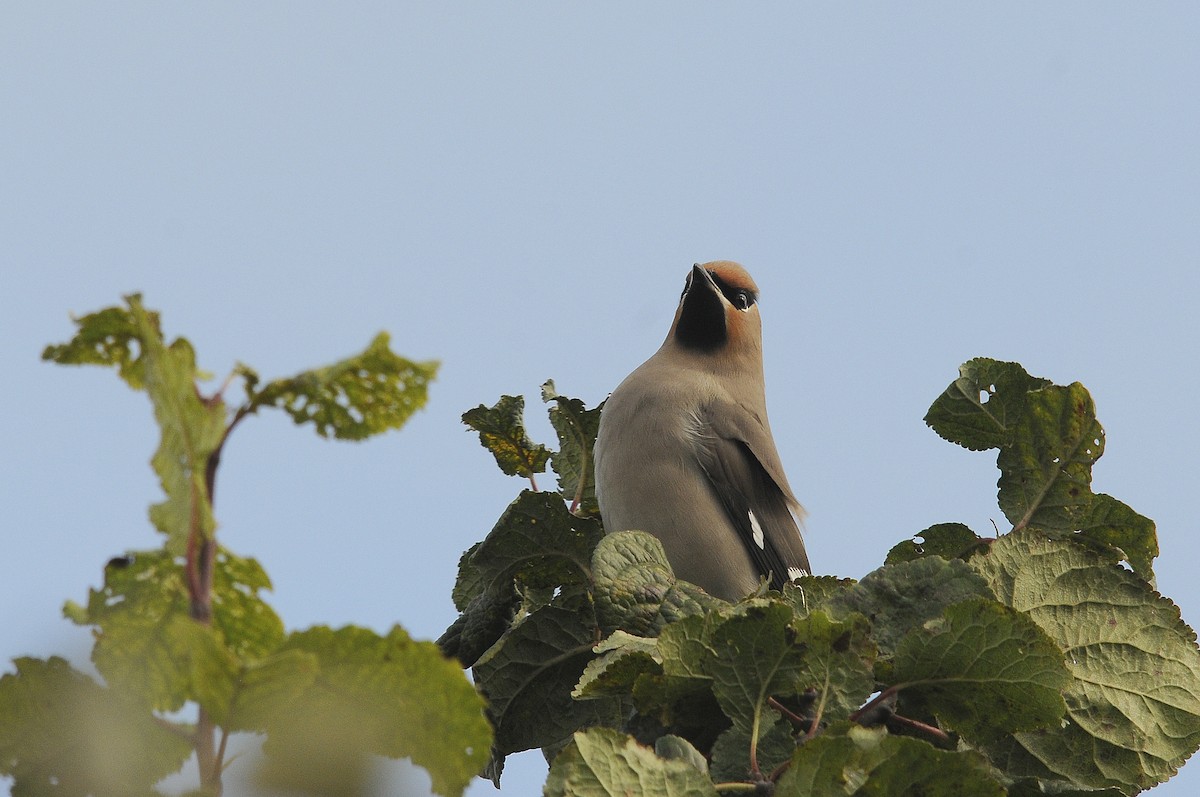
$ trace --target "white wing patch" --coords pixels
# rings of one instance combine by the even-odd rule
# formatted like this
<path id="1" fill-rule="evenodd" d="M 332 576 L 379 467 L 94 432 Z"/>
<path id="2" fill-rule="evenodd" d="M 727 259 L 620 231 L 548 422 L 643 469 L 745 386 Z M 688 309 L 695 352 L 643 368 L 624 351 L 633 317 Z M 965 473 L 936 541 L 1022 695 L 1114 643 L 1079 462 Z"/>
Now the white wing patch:
<path id="1" fill-rule="evenodd" d="M 756 517 L 753 512 L 748 510 L 748 515 L 753 534 L 753 539 L 760 549 L 765 549 L 765 539 L 763 530 Z"/>
<path id="2" fill-rule="evenodd" d="M 795 580 L 804 576 L 809 575 L 806 571 L 801 568 L 792 566 L 788 568 L 788 581 Z"/>

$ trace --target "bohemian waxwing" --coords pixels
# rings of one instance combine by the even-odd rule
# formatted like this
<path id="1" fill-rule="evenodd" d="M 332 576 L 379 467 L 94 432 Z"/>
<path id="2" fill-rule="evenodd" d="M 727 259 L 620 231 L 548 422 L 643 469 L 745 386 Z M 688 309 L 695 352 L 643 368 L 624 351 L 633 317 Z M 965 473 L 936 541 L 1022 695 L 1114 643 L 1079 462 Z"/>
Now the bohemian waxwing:
<path id="1" fill-rule="evenodd" d="M 756 302 L 758 290 L 748 273 L 738 263 L 719 261 L 694 266 L 686 282 L 670 332 L 659 350 L 620 384 L 603 407 L 595 449 L 596 488 L 602 519 L 608 531 L 639 529 L 658 537 L 677 576 L 700 586 L 714 596 L 735 601 L 756 590 L 761 576 L 769 576 L 773 588 L 811 570 L 796 519 L 803 511 L 788 485 L 767 420 L 762 359 L 761 320 Z"/>

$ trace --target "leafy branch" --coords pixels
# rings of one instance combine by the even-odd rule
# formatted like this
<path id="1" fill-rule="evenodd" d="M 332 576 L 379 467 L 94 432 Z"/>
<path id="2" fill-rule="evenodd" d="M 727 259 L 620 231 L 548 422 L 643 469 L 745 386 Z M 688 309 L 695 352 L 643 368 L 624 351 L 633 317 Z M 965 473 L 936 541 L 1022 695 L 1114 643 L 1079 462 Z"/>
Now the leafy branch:
<path id="1" fill-rule="evenodd" d="M 1111 497 L 1090 492 L 1091 467 L 1103 452 L 1104 435 L 1087 390 L 1029 376 L 1018 364 L 970 360 L 925 417 L 938 434 L 971 450 L 999 449 L 999 504 L 1014 526 L 1008 533 L 987 539 L 958 523 L 936 524 L 891 549 L 885 565 L 859 580 L 814 577 L 728 605 L 675 578 L 657 540 L 641 532 L 618 530 L 573 537 L 576 505 L 585 505 L 587 464 L 558 469 L 559 493 L 523 493 L 488 537 L 464 555 L 453 595 L 463 614 L 440 643 L 474 669 L 476 684 L 490 699 L 490 716 L 510 742 L 496 747 L 486 773 L 498 780 L 506 754 L 536 745 L 552 760 L 547 795 L 771 793 L 784 796 L 831 793 L 925 794 L 1083 793 L 1131 794 L 1167 779 L 1200 744 L 1200 650 L 1174 605 L 1153 591 L 1151 565 L 1158 551 L 1153 523 Z M 522 733 L 533 718 L 513 711 L 507 677 L 538 657 L 572 666 L 525 681 L 522 699 L 556 707 L 540 735 Z M 562 450 L 549 460 L 590 457 L 589 424 L 561 419 L 555 425 Z M 573 420 L 592 412 L 547 385 L 543 395 Z M 509 404 L 510 439 L 526 441 L 520 409 Z M 539 506 L 538 522 L 514 532 L 513 517 Z M 502 451 L 480 436 L 500 462 Z"/>
<path id="2" fill-rule="evenodd" d="M 235 427 L 262 408 L 282 408 L 298 425 L 311 423 L 320 436 L 356 441 L 403 425 L 422 405 L 438 364 L 413 362 L 394 354 L 382 332 L 361 353 L 334 364 L 263 384 L 254 370 L 240 364 L 215 392 L 205 395 L 191 344 L 186 339 L 164 340 L 158 314 L 145 309 L 136 293 L 117 306 L 76 319 L 77 333 L 68 343 L 47 347 L 42 358 L 59 363 L 111 366 L 133 388 L 148 393 L 162 436 L 152 462 L 166 497 L 150 509 L 151 522 L 165 535 L 162 549 L 127 553 L 108 562 L 102 588 L 91 590 L 85 605 L 69 602 L 63 611 L 70 620 L 94 629 L 92 658 L 103 684 L 75 671 L 63 659 L 18 659 L 16 672 L 0 676 L 0 773 L 14 778 L 14 794 L 155 795 L 154 784 L 195 754 L 201 795 L 221 795 L 230 737 L 238 733 L 265 734 L 267 758 L 255 777 L 266 787 L 300 789 L 313 794 L 349 794 L 365 783 L 369 754 L 409 759 L 428 768 L 437 791 L 459 795 L 483 763 L 491 736 L 479 695 L 433 644 L 412 641 L 398 625 L 385 635 L 354 627 L 285 632 L 282 622 L 260 595 L 271 583 L 257 561 L 238 557 L 217 542 L 213 505 L 221 454 Z M 225 402 L 229 386 L 240 377 L 246 399 L 232 408 Z M 194 709 L 195 723 L 178 719 L 186 707 Z"/>

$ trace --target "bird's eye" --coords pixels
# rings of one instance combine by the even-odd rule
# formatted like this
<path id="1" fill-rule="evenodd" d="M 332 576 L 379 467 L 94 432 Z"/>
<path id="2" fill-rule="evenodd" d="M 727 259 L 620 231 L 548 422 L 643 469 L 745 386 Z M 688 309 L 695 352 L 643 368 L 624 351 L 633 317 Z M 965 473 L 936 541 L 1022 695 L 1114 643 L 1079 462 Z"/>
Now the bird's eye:
<path id="1" fill-rule="evenodd" d="M 751 295 L 746 291 L 742 290 L 738 290 L 733 293 L 732 302 L 737 309 L 745 310 L 749 308 L 752 303 Z"/>

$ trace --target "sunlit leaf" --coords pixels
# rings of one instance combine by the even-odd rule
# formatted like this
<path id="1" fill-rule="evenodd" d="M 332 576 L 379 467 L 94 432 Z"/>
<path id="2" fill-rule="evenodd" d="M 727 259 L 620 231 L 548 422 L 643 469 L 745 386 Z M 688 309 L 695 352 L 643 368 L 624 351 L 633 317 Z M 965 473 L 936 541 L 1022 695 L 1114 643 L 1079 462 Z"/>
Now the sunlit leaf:
<path id="1" fill-rule="evenodd" d="M 995 778 L 986 760 L 977 753 L 939 750 L 920 740 L 889 735 L 882 728 L 866 728 L 840 723 L 797 749 L 790 768 L 779 781 L 774 797 L 812 797 L 816 795 L 851 795 L 863 797 L 891 797 L 901 795 L 920 795 L 924 797 L 1003 797 L 1005 789 Z"/>
<path id="2" fill-rule="evenodd" d="M 266 753 L 278 763 L 268 766 L 268 781 L 276 783 L 287 773 L 314 772 L 328 760 L 343 762 L 351 774 L 360 755 L 372 753 L 393 758 L 407 757 L 430 773 L 435 791 L 442 795 L 459 795 L 486 763 L 491 737 L 481 698 L 455 663 L 444 658 L 433 643 L 414 641 L 398 626 L 383 637 L 367 629 L 316 627 L 290 635 L 280 653 L 303 653 L 315 658 L 319 668 L 311 684 L 287 703 L 286 709 L 270 717 Z"/>
<path id="3" fill-rule="evenodd" d="M 504 395 L 491 408 L 481 405 L 462 414 L 462 422 L 478 433 L 481 445 L 493 454 L 498 465 L 505 474 L 529 478 L 532 474 L 544 472 L 550 452 L 544 445 L 533 443 L 529 438 L 524 425 L 524 397 Z"/>
<path id="4" fill-rule="evenodd" d="M 289 378 L 273 380 L 258 388 L 257 374 L 246 382 L 250 411 L 266 406 L 277 407 L 288 413 L 296 424 L 312 423 L 320 436 L 348 440 L 359 440 L 403 426 L 426 403 L 428 385 L 437 374 L 438 363 L 434 361 L 414 362 L 391 351 L 389 334 L 380 332 L 362 353 L 325 367 L 305 371 Z"/>
<path id="5" fill-rule="evenodd" d="M 179 770 L 192 751 L 184 729 L 174 733 L 167 724 L 160 723 L 138 703 L 132 703 L 75 670 L 62 658 L 54 657 L 48 660 L 21 658 L 15 660 L 16 672 L 0 676 L 0 775 L 13 777 L 13 794 L 61 797 L 137 797 L 154 794 L 153 785 L 164 777 Z"/>
<path id="6" fill-rule="evenodd" d="M 1003 602 L 1028 615 L 1059 645 L 1072 678 L 1064 690 L 1068 721 L 1060 728 L 1017 734 L 1010 741 L 989 746 L 992 756 L 1014 776 L 1061 777 L 1088 787 L 1125 786 L 1148 788 L 1170 777 L 1200 745 L 1200 656 L 1194 632 L 1182 622 L 1178 608 L 1135 575 L 1095 552 L 1068 540 L 1051 540 L 1031 531 L 1003 535 L 984 555 L 970 560 Z"/>
<path id="7" fill-rule="evenodd" d="M 1061 693 L 1070 680 L 1060 650 L 1028 616 L 989 599 L 975 598 L 947 607 L 941 616 L 908 633 L 898 646 L 893 665 L 893 678 L 904 685 L 905 699 L 920 698 L 936 716 L 964 737 L 977 741 L 991 740 L 1011 732 L 1043 728 L 1056 724 L 1066 710 Z"/>
<path id="8" fill-rule="evenodd" d="M 631 737 L 607 728 L 596 728 L 574 734 L 572 743 L 555 758 L 544 792 L 547 797 L 611 797 L 615 795 L 638 795 L 642 797 L 716 797 L 717 793 L 707 774 L 683 760 L 659 758 L 651 748 L 642 747 Z"/>
<path id="9" fill-rule="evenodd" d="M 948 561 L 937 556 L 929 556 L 910 561 L 886 565 L 870 573 L 855 585 L 831 598 L 828 604 L 831 613 L 839 617 L 850 611 L 860 614 L 871 620 L 876 642 L 884 653 L 890 654 L 907 630 L 939 615 L 948 606 L 971 597 L 992 597 L 986 582 L 967 564 L 959 560 Z"/>

